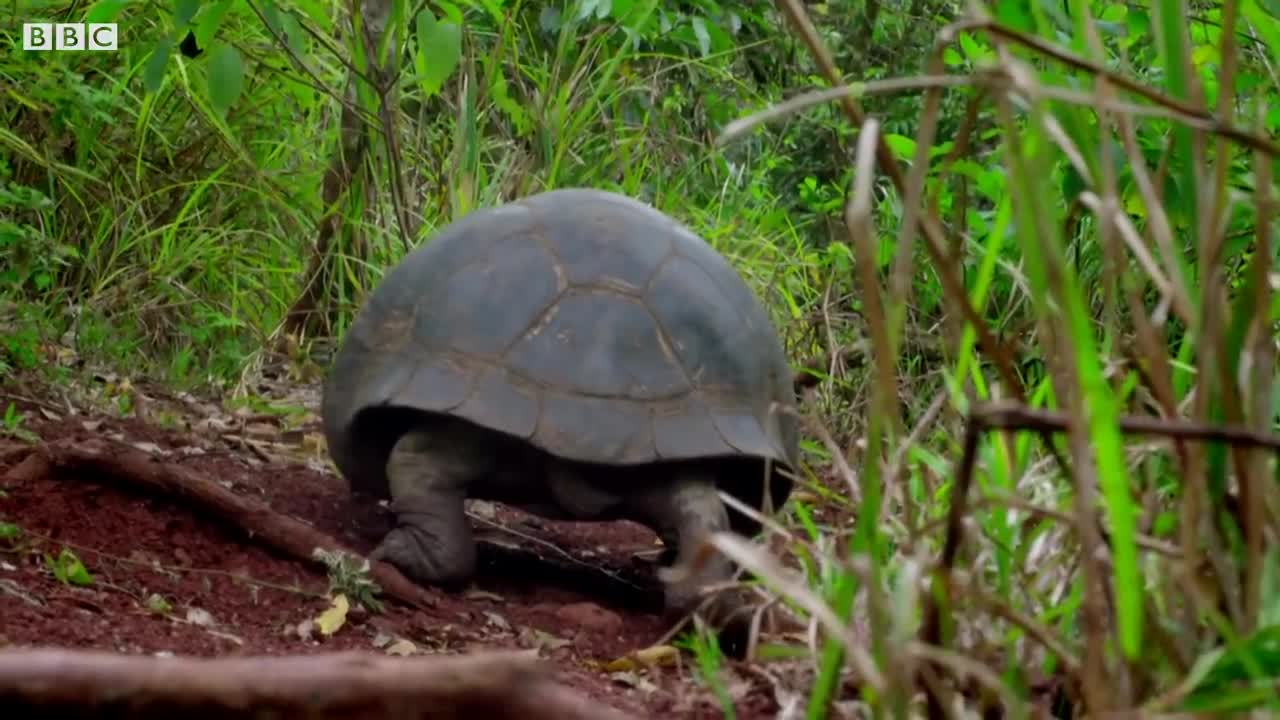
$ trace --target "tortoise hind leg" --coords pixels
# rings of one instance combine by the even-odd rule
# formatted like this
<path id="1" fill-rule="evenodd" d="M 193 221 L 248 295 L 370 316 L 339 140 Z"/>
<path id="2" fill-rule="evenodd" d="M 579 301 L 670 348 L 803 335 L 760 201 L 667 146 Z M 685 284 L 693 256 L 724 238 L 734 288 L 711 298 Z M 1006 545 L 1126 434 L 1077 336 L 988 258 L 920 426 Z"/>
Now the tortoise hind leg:
<path id="1" fill-rule="evenodd" d="M 632 499 L 632 509 L 637 519 L 653 528 L 667 547 L 665 555 L 672 560 L 670 567 L 663 570 L 671 575 L 664 581 L 665 605 L 668 616 L 675 619 L 698 609 L 703 600 L 702 593 L 705 586 L 732 581 L 736 567 L 731 560 L 704 543 L 711 533 L 731 531 L 728 509 L 720 498 L 714 475 L 708 473 L 686 472 L 678 475 L 669 483 L 661 483 Z M 733 657 L 741 658 L 745 653 L 750 631 L 751 608 L 746 594 L 734 589 L 719 591 L 701 611 L 701 615 L 716 632 L 721 649 Z"/>
<path id="2" fill-rule="evenodd" d="M 409 578 L 426 585 L 455 585 L 467 582 L 475 572 L 477 553 L 471 528 L 465 514 L 464 501 L 473 482 L 491 471 L 492 455 L 485 453 L 473 436 L 444 427 L 411 430 L 398 440 L 390 453 L 387 465 L 392 510 L 396 516 L 397 526 L 388 532 L 370 558 L 384 560 L 396 566 Z"/>
<path id="3" fill-rule="evenodd" d="M 708 535 L 730 529 L 727 509 L 719 497 L 713 476 L 689 473 L 678 476 L 670 483 L 661 483 L 632 498 L 634 514 L 657 533 L 666 547 L 663 554 L 664 565 L 669 563 L 675 576 L 665 583 L 665 604 L 669 612 L 682 614 L 693 610 L 699 603 L 702 586 L 731 580 L 734 572 L 733 563 L 713 549 L 703 547 Z"/>

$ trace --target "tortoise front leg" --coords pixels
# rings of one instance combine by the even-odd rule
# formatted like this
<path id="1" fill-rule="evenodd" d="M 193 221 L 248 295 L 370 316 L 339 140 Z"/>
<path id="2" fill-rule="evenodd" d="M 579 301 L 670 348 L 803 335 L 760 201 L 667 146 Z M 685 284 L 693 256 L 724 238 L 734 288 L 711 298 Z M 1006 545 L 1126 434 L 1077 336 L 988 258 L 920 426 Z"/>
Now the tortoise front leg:
<path id="1" fill-rule="evenodd" d="M 397 526 L 388 532 L 370 557 L 375 560 L 384 560 L 396 566 L 409 578 L 426 585 L 453 585 L 468 582 L 476 570 L 477 552 L 471 528 L 465 514 L 464 501 L 471 483 L 490 470 L 491 459 L 481 452 L 472 438 L 440 428 L 435 430 L 413 430 L 402 436 L 393 447 L 387 463 L 391 508 L 396 515 Z"/>

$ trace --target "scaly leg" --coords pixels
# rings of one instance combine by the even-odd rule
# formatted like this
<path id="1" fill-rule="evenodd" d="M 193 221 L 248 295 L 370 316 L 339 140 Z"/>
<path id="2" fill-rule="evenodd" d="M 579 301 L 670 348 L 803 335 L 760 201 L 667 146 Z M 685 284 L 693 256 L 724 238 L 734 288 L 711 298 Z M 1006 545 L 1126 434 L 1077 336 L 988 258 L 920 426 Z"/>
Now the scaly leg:
<path id="1" fill-rule="evenodd" d="M 465 514 L 464 501 L 471 483 L 491 471 L 492 455 L 486 454 L 473 437 L 462 432 L 451 432 L 446 429 L 421 429 L 408 432 L 398 440 L 389 457 L 387 467 L 392 510 L 396 514 L 397 526 L 386 535 L 370 559 L 384 560 L 396 566 L 409 578 L 426 585 L 450 585 L 466 583 L 475 573 L 477 552 L 471 528 Z"/>
<path id="2" fill-rule="evenodd" d="M 674 554 L 674 561 L 668 571 L 673 575 L 665 584 L 665 606 L 669 617 L 681 617 L 697 609 L 703 599 L 701 592 L 706 586 L 731 581 L 736 569 L 734 562 L 712 548 L 704 547 L 706 538 L 711 534 L 731 530 L 727 508 L 719 497 L 714 477 L 708 474 L 688 473 L 676 477 L 671 483 L 662 485 L 633 498 L 632 511 L 662 538 L 669 554 Z M 749 636 L 752 607 L 747 593 L 732 589 L 718 592 L 700 614 L 716 632 L 721 649 L 731 656 L 741 658 L 745 653 Z"/>
<path id="3" fill-rule="evenodd" d="M 731 580 L 734 571 L 733 564 L 722 555 L 708 548 L 699 558 L 705 539 L 712 533 L 730 530 L 727 511 L 717 492 L 714 478 L 698 474 L 681 475 L 670 483 L 664 483 L 633 498 L 634 511 L 640 520 L 654 529 L 667 547 L 663 555 L 674 555 L 671 569 L 678 575 L 665 584 L 665 604 L 669 612 L 683 614 L 693 610 L 701 600 L 700 591 L 705 585 Z"/>

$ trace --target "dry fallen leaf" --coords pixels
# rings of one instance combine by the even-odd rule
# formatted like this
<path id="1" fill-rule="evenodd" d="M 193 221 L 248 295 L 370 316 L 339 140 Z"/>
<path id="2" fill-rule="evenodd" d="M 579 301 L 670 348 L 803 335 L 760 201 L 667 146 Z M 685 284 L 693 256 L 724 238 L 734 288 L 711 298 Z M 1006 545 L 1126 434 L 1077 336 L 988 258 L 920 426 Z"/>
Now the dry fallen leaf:
<path id="1" fill-rule="evenodd" d="M 303 448 L 318 455 L 325 453 L 327 443 L 323 435 L 319 433 L 309 433 L 304 436 Z"/>
<path id="2" fill-rule="evenodd" d="M 200 608 L 190 607 L 187 611 L 185 616 L 186 622 L 199 626 L 208 628 L 214 626 L 216 622 L 211 614 L 207 611 Z"/>
<path id="3" fill-rule="evenodd" d="M 497 613 L 489 611 L 485 611 L 483 613 L 486 618 L 486 624 L 496 627 L 500 630 L 507 631 L 511 630 L 511 625 L 503 616 Z"/>
<path id="4" fill-rule="evenodd" d="M 292 629 L 300 639 L 306 641 L 311 640 L 316 625 L 312 619 L 306 619 L 301 622 L 295 627 Z"/>
<path id="5" fill-rule="evenodd" d="M 803 502 L 807 504 L 816 504 L 820 502 L 819 496 L 814 493 L 804 490 L 799 490 L 792 494 L 792 500 Z"/>
<path id="6" fill-rule="evenodd" d="M 349 608 L 349 602 L 344 594 L 338 594 L 332 600 L 330 607 L 316 617 L 315 621 L 322 635 L 332 635 L 344 625 Z"/>
<path id="7" fill-rule="evenodd" d="M 483 500 L 469 500 L 467 503 L 467 510 L 478 517 L 487 520 L 491 520 L 495 519 L 497 512 L 495 504 L 491 502 Z"/>
<path id="8" fill-rule="evenodd" d="M 477 589 L 469 590 L 465 595 L 466 600 L 489 600 L 495 602 L 503 602 L 503 597 L 495 593 Z"/>
<path id="9" fill-rule="evenodd" d="M 202 608 L 189 607 L 185 615 L 185 622 L 203 628 L 209 635 L 230 641 L 240 646 L 244 646 L 244 640 L 233 634 L 215 629 L 217 623 L 212 614 Z"/>
<path id="10" fill-rule="evenodd" d="M 215 434 L 220 435 L 229 430 L 230 423 L 215 416 L 210 416 L 198 421 L 192 429 L 196 432 L 204 434 Z"/>
<path id="11" fill-rule="evenodd" d="M 679 650 L 672 645 L 655 645 L 634 652 L 616 659 L 606 664 L 604 669 L 608 672 L 629 672 L 645 666 L 658 666 L 675 664 L 679 656 Z"/>
<path id="12" fill-rule="evenodd" d="M 416 644 L 409 640 L 401 638 L 386 648 L 385 652 L 390 655 L 401 656 L 409 656 L 419 653 L 419 649 Z"/>
<path id="13" fill-rule="evenodd" d="M 244 434 L 252 437 L 261 438 L 271 438 L 279 435 L 279 430 L 277 426 L 262 422 L 255 422 L 246 424 L 243 430 Z"/>
<path id="14" fill-rule="evenodd" d="M 206 629 L 206 632 L 211 635 L 217 637 L 230 641 L 239 646 L 244 646 L 244 640 L 237 636 L 230 633 L 220 631 L 211 629 Z"/>
<path id="15" fill-rule="evenodd" d="M 633 672 L 614 672 L 609 675 L 611 680 L 618 684 L 637 689 L 646 693 L 651 693 L 659 689 L 656 685 L 650 681 Z"/>
<path id="16" fill-rule="evenodd" d="M 533 628 L 523 627 L 520 632 L 520 643 L 524 646 L 538 652 L 545 651 L 550 652 L 569 645 L 570 641 Z"/>

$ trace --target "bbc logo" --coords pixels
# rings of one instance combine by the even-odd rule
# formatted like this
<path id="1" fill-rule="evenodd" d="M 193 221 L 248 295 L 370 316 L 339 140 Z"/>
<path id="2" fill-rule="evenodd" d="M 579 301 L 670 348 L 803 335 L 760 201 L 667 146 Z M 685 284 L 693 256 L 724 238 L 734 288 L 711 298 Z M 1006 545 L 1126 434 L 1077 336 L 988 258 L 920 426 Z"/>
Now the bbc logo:
<path id="1" fill-rule="evenodd" d="M 49 50 L 60 51 L 87 50 L 94 51 L 117 50 L 118 36 L 116 23 L 23 23 L 23 50 L 45 51 Z"/>

